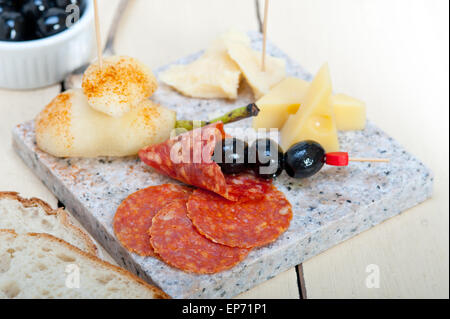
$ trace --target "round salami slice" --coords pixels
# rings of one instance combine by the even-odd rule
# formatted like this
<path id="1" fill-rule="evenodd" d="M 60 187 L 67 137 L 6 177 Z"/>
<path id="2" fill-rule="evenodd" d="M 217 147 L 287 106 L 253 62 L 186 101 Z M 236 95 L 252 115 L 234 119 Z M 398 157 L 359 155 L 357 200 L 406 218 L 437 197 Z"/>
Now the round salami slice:
<path id="1" fill-rule="evenodd" d="M 172 266 L 187 272 L 202 274 L 210 274 L 219 272 L 230 268 L 236 265 L 246 257 L 250 250 L 238 248 L 233 248 L 215 243 L 203 236 L 197 231 L 190 220 L 187 216 L 186 200 L 176 200 L 159 211 L 154 218 L 150 229 L 151 243 L 159 257 Z"/>
<path id="2" fill-rule="evenodd" d="M 215 242 L 232 247 L 251 248 L 262 246 L 275 241 L 289 226 L 293 216 L 291 205 L 282 193 L 272 185 L 263 199 L 232 202 L 211 192 L 203 190 L 195 190 L 188 200 L 187 208 L 189 217 L 198 231 L 203 235 Z"/>
<path id="3" fill-rule="evenodd" d="M 264 198 L 266 193 L 270 190 L 272 186 L 272 182 L 259 178 L 254 175 L 250 174 L 240 174 L 238 175 L 225 175 L 226 184 L 227 184 L 228 195 L 226 198 L 233 201 L 241 201 L 258 200 Z"/>
<path id="4" fill-rule="evenodd" d="M 149 187 L 136 192 L 127 197 L 119 206 L 114 217 L 113 225 L 116 236 L 124 247 L 142 256 L 155 256 L 153 248 L 150 243 L 150 238 L 148 231 L 151 226 L 153 218 L 159 210 L 175 199 L 187 199 L 192 192 L 190 188 L 173 184 L 166 184 L 162 185 Z"/>

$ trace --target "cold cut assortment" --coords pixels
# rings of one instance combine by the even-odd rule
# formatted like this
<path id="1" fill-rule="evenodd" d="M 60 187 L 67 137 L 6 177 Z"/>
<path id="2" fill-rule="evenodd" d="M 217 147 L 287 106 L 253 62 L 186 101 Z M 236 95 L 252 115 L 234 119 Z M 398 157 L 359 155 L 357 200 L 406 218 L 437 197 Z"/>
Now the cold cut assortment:
<path id="1" fill-rule="evenodd" d="M 245 258 L 252 248 L 259 247 L 273 242 L 289 227 L 292 216 L 291 206 L 283 194 L 277 190 L 270 180 L 260 178 L 249 172 L 234 175 L 224 174 L 218 164 L 212 160 L 217 142 L 226 138 L 222 123 L 218 122 L 183 134 L 159 144 L 150 146 L 138 153 L 142 161 L 160 173 L 197 188 L 193 189 L 185 186 L 167 184 L 150 187 L 139 191 L 126 198 L 119 207 L 114 219 L 114 230 L 119 241 L 129 250 L 143 256 L 156 256 L 172 266 L 191 273 L 208 274 L 219 272 L 233 267 Z"/>
<path id="2" fill-rule="evenodd" d="M 125 248 L 142 256 L 156 256 L 172 266 L 191 273 L 208 274 L 219 272 L 233 267 L 245 258 L 252 249 L 275 241 L 289 226 L 292 216 L 291 206 L 282 193 L 277 190 L 273 185 L 269 186 L 262 197 L 259 193 L 255 200 L 245 196 L 243 200 L 231 201 L 205 189 L 197 189 L 193 192 L 189 187 L 170 184 L 165 184 L 144 189 L 131 195 L 121 203 L 114 218 L 114 230 L 117 237 Z M 243 176 L 244 181 L 249 176 Z"/>

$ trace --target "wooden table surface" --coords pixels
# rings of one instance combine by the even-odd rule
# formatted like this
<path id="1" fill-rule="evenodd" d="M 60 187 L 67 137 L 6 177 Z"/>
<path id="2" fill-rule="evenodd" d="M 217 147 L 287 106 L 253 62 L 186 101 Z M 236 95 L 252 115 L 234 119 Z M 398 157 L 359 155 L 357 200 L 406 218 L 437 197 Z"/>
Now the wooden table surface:
<path id="1" fill-rule="evenodd" d="M 435 173 L 435 191 L 432 199 L 307 261 L 303 265 L 285 272 L 240 296 L 246 298 L 447 298 L 449 294 L 449 147 L 449 30 L 449 3 L 445 0 L 272 0 L 270 7 L 269 38 L 312 73 L 316 72 L 323 62 L 328 61 L 331 69 L 335 91 L 348 93 L 367 102 L 369 118 L 424 162 Z M 116 47 L 118 53 L 131 55 L 140 59 L 153 68 L 169 63 L 180 57 L 205 48 L 214 37 L 233 26 L 245 31 L 258 29 L 254 0 L 132 0 L 120 27 Z M 58 201 L 52 194 L 21 161 L 11 148 L 11 130 L 14 125 L 33 118 L 61 89 L 59 85 L 31 91 L 0 90 L 0 190 L 19 191 L 23 196 L 43 198 L 55 207 Z M 100 0 L 102 34 L 106 33 L 118 0 Z"/>

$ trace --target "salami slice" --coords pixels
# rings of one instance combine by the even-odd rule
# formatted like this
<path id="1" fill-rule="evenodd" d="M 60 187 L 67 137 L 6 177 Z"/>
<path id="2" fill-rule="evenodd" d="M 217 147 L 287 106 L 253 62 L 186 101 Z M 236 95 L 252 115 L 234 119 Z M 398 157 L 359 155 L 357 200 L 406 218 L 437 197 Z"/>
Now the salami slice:
<path id="1" fill-rule="evenodd" d="M 156 253 L 166 262 L 170 265 L 188 272 L 200 274 L 210 274 L 219 272 L 230 268 L 236 265 L 246 257 L 250 250 L 246 249 L 236 248 L 229 247 L 215 243 L 203 236 L 195 229 L 187 215 L 186 200 L 176 200 L 159 211 L 154 218 L 150 229 L 151 243 L 154 248 Z"/>
<path id="2" fill-rule="evenodd" d="M 142 256 L 155 256 L 153 248 L 150 243 L 150 238 L 148 231 L 151 226 L 153 218 L 159 210 L 175 199 L 187 199 L 193 190 L 185 186 L 181 186 L 172 184 L 165 184 L 163 185 L 149 187 L 136 192 L 127 197 L 119 206 L 114 217 L 113 225 L 116 236 L 124 247 Z"/>
<path id="3" fill-rule="evenodd" d="M 241 174 L 237 175 L 226 175 L 225 178 L 227 186 L 228 195 L 227 198 L 230 199 L 230 197 L 234 201 L 243 201 L 258 200 L 264 198 L 266 193 L 271 189 L 272 185 L 271 181 L 263 180 L 258 178 L 253 175 L 249 174 Z"/>
<path id="4" fill-rule="evenodd" d="M 139 156 L 143 162 L 162 174 L 166 175 L 190 185 L 209 190 L 233 201 L 237 201 L 246 197 L 253 198 L 263 197 L 266 189 L 270 188 L 271 182 L 261 179 L 249 174 L 244 177 L 229 176 L 225 176 L 222 172 L 219 165 L 212 160 L 212 157 L 216 143 L 225 137 L 225 133 L 223 129 L 223 123 L 219 122 L 185 133 L 158 145 L 152 145 L 140 151 Z"/>
<path id="5" fill-rule="evenodd" d="M 195 190 L 188 200 L 188 216 L 191 220 L 198 231 L 203 235 L 215 242 L 232 247 L 251 248 L 262 246 L 275 241 L 289 226 L 293 215 L 290 204 L 283 194 L 272 185 L 263 199 L 256 200 L 232 202 L 205 190 Z"/>

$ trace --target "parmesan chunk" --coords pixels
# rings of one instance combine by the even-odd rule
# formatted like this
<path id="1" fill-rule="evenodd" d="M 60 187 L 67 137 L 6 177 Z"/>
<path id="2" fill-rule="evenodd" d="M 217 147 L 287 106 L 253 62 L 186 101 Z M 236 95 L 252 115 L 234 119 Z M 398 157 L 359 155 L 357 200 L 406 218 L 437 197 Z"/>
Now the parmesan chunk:
<path id="1" fill-rule="evenodd" d="M 166 71 L 160 74 L 160 80 L 186 96 L 197 98 L 221 98 L 236 99 L 238 94 L 238 90 L 241 77 L 241 71 L 236 63 L 228 56 L 227 47 L 232 43 L 240 43 L 244 45 L 249 45 L 250 41 L 248 37 L 244 34 L 236 31 L 230 31 L 217 38 L 201 57 L 195 61 L 187 65 L 176 65 L 172 66 Z"/>
<path id="2" fill-rule="evenodd" d="M 235 63 L 230 59 L 226 53 L 222 52 L 208 52 L 192 63 L 187 65 L 175 65 L 171 67 L 166 71 L 160 75 L 160 80 L 164 83 L 172 87 L 184 95 L 195 98 L 221 98 L 236 99 L 238 94 L 238 90 L 241 74 L 241 72 Z"/>
<path id="3" fill-rule="evenodd" d="M 286 65 L 283 59 L 267 56 L 265 64 L 265 71 L 262 71 L 262 56 L 261 52 L 254 51 L 247 45 L 237 42 L 230 42 L 228 45 L 228 54 L 237 64 L 241 70 L 247 81 L 252 88 L 254 93 L 255 99 L 258 99 L 269 92 L 269 90 L 286 77 Z"/>

